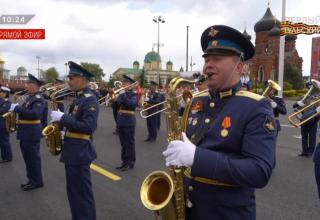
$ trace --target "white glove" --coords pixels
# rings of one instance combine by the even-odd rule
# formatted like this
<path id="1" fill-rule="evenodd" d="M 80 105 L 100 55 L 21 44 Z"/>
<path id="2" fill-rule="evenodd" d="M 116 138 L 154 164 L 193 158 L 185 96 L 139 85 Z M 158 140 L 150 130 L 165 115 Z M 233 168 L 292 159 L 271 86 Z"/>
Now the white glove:
<path id="1" fill-rule="evenodd" d="M 60 131 L 61 139 L 64 140 L 65 132 L 66 131 Z"/>
<path id="2" fill-rule="evenodd" d="M 273 101 L 271 101 L 271 106 L 272 108 L 276 108 L 277 107 L 277 103 Z"/>
<path id="3" fill-rule="evenodd" d="M 121 90 L 120 90 L 119 94 L 121 94 L 125 93 L 125 90 L 123 89 Z"/>
<path id="4" fill-rule="evenodd" d="M 7 111 L 11 112 L 14 111 L 15 107 L 19 105 L 20 104 L 14 103 L 12 103 L 9 110 Z"/>
<path id="5" fill-rule="evenodd" d="M 298 106 L 303 107 L 305 104 L 301 101 L 297 101 L 297 105 L 300 105 Z"/>
<path id="6" fill-rule="evenodd" d="M 320 107 L 319 105 L 316 109 L 316 112 L 319 113 L 320 111 Z"/>
<path id="7" fill-rule="evenodd" d="M 166 166 L 168 166 L 189 167 L 193 165 L 196 147 L 188 138 L 185 133 L 182 133 L 183 141 L 177 140 L 171 141 L 168 145 L 166 151 L 163 152 L 163 156 L 165 156 L 166 164 Z"/>
<path id="8" fill-rule="evenodd" d="M 143 101 L 148 102 L 149 100 L 149 98 L 147 97 L 143 99 L 145 100 Z"/>
<path id="9" fill-rule="evenodd" d="M 52 111 L 51 114 L 51 122 L 57 122 L 61 120 L 61 117 L 65 114 L 59 110 L 57 111 Z"/>

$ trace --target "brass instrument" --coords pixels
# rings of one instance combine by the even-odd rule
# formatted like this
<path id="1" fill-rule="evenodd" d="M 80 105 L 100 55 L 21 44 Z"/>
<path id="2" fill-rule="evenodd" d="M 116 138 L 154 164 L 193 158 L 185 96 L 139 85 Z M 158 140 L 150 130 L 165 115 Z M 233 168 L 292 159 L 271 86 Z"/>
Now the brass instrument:
<path id="1" fill-rule="evenodd" d="M 168 173 L 164 171 L 155 171 L 148 175 L 144 180 L 141 186 L 140 193 L 140 197 L 144 206 L 150 210 L 156 211 L 156 215 L 160 216 L 163 219 L 171 220 L 175 219 L 180 220 L 185 220 L 185 195 L 183 181 L 183 173 L 184 168 L 171 167 Z M 187 123 L 187 117 L 179 118 L 178 113 L 178 97 L 176 93 L 177 86 L 181 83 L 189 83 L 193 85 L 194 81 L 189 80 L 178 77 L 176 77 L 169 83 L 170 89 L 166 103 L 167 126 L 168 128 L 167 139 L 168 141 L 177 140 L 181 140 L 181 134 L 183 130 L 182 125 Z"/>
<path id="2" fill-rule="evenodd" d="M 108 95 L 103 97 L 98 100 L 98 101 L 100 104 L 101 105 L 108 103 L 112 100 L 115 99 L 118 94 L 123 90 L 125 90 L 133 88 L 137 86 L 138 86 L 138 81 L 135 82 L 130 84 L 130 85 L 123 87 L 122 86 L 122 82 L 118 81 L 115 81 L 114 84 L 114 88 L 116 88 L 116 90 L 113 90 L 113 92 L 112 96 L 108 97 L 107 97 Z"/>
<path id="3" fill-rule="evenodd" d="M 59 122 L 52 122 L 52 123 L 45 127 L 42 132 L 42 135 L 45 136 L 47 145 L 51 154 L 55 156 L 59 154 L 61 154 L 60 153 L 62 149 L 62 139 L 60 130 L 59 126 Z M 69 85 L 65 85 L 65 87 L 58 90 L 52 93 L 50 97 L 51 99 L 51 109 L 54 110 L 58 110 L 57 99 L 63 96 L 65 96 L 71 93 Z"/>
<path id="4" fill-rule="evenodd" d="M 168 108 L 169 107 L 164 107 L 161 109 L 157 111 L 150 114 L 148 114 L 148 112 L 149 110 L 154 108 L 159 107 L 166 104 L 167 102 L 167 100 L 164 101 L 156 104 L 151 105 L 146 102 L 144 102 L 142 106 L 143 108 L 140 112 L 141 117 L 145 119 L 146 118 L 148 118 L 152 116 L 160 113 L 167 110 Z M 185 97 L 190 100 L 191 99 L 193 95 L 192 92 L 188 91 L 188 92 L 184 94 L 188 96 Z M 182 97 L 183 97 L 183 93 L 178 95 L 177 94 L 176 98 L 179 99 Z"/>
<path id="5" fill-rule="evenodd" d="M 268 81 L 268 85 L 267 87 L 262 94 L 262 96 L 266 97 L 267 98 L 272 98 L 272 95 L 273 97 L 275 91 L 281 91 L 281 89 L 280 85 L 279 85 L 275 82 L 272 80 L 268 80 L 267 83 Z"/>
<path id="6" fill-rule="evenodd" d="M 92 90 L 98 90 L 99 89 L 99 85 L 95 82 L 89 82 L 89 88 Z"/>
<path id="7" fill-rule="evenodd" d="M 312 79 L 311 81 L 312 85 L 305 95 L 304 96 L 300 101 L 300 102 L 304 104 L 304 106 L 299 108 L 298 110 L 288 116 L 288 119 L 289 123 L 296 127 L 299 127 L 309 121 L 315 117 L 319 115 L 319 113 L 315 112 L 314 114 L 303 120 L 299 120 L 301 119 L 301 115 L 306 111 L 312 108 L 319 106 L 320 102 L 320 97 L 319 99 L 320 91 L 320 82 L 316 80 Z"/>
<path id="8" fill-rule="evenodd" d="M 9 112 L 5 113 L 2 117 L 6 118 L 5 119 L 6 127 L 7 132 L 10 133 L 15 132 L 17 127 L 17 122 L 16 124 L 17 118 L 16 119 L 16 114 L 13 110 L 13 112 Z M 13 103 L 16 103 L 18 99 L 19 96 L 22 95 L 27 92 L 27 90 L 23 90 L 21 91 L 15 92 L 13 96 Z"/>
<path id="9" fill-rule="evenodd" d="M 45 91 L 49 89 L 47 88 L 54 87 L 53 84 L 54 83 L 47 83 L 44 85 L 40 86 L 40 92 L 45 92 Z"/>

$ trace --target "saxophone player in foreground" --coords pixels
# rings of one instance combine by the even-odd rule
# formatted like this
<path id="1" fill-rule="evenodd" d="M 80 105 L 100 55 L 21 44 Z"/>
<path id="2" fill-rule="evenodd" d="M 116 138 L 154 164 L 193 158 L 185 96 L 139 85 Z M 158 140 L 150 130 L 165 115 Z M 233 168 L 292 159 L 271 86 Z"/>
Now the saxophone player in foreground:
<path id="1" fill-rule="evenodd" d="M 60 111 L 52 111 L 51 116 L 51 122 L 60 122 L 60 125 L 66 129 L 61 155 L 60 161 L 64 163 L 65 165 L 67 192 L 69 203 L 71 209 L 72 219 L 86 219 L 95 220 L 96 216 L 95 205 L 92 187 L 90 171 L 90 164 L 97 156 L 92 140 L 92 136 L 97 126 L 97 122 L 99 111 L 99 106 L 97 98 L 91 91 L 89 87 L 89 79 L 95 76 L 94 75 L 79 65 L 69 60 L 69 74 L 68 76 L 70 89 L 76 93 L 76 98 L 71 105 L 68 113 L 64 113 Z"/>
<path id="2" fill-rule="evenodd" d="M 182 133 L 183 141 L 177 140 L 171 141 L 163 153 L 167 166 L 188 167 L 185 171 L 186 200 L 186 219 L 204 220 L 208 219 L 225 220 L 244 220 L 256 218 L 255 205 L 255 188 L 262 188 L 267 184 L 272 172 L 275 158 L 276 126 L 269 100 L 259 95 L 246 91 L 240 91 L 240 78 L 244 62 L 254 56 L 254 48 L 251 42 L 244 37 L 240 32 L 230 27 L 222 25 L 216 25 L 208 28 L 203 32 L 201 39 L 204 60 L 203 73 L 208 76 L 207 84 L 209 92 L 195 97 L 186 108 L 184 115 L 188 113 L 186 123 L 186 133 Z"/>
<path id="3" fill-rule="evenodd" d="M 19 119 L 17 122 L 17 139 L 20 140 L 20 146 L 23 158 L 25 162 L 26 166 L 27 175 L 28 181 L 21 185 L 22 190 L 27 191 L 43 187 L 43 182 L 41 166 L 40 147 L 40 141 L 42 137 L 42 129 L 46 126 L 47 122 L 48 107 L 47 103 L 42 96 L 40 90 L 40 86 L 46 84 L 32 75 L 28 73 L 28 80 L 26 84 L 26 87 L 28 95 L 23 104 L 12 103 L 10 107 L 9 112 L 13 111 L 19 115 Z"/>

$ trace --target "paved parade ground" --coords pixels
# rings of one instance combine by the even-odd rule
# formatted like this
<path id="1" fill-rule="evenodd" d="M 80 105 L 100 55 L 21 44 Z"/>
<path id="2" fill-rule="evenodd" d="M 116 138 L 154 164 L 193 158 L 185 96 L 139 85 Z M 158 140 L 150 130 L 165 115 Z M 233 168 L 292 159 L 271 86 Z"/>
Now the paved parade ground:
<path id="1" fill-rule="evenodd" d="M 127 219 L 131 220 L 153 219 L 153 212 L 146 210 L 140 202 L 140 186 L 145 176 L 152 171 L 165 169 L 162 151 L 167 147 L 165 121 L 163 115 L 161 128 L 157 142 L 147 143 L 143 141 L 147 136 L 146 121 L 136 112 L 137 120 L 136 135 L 136 154 L 137 160 L 134 170 L 122 172 L 114 168 L 120 164 L 120 145 L 118 136 L 112 134 L 115 128 L 115 124 L 110 109 L 101 108 L 98 124 L 98 128 L 93 137 L 98 155 L 98 159 L 94 162 L 96 170 L 91 172 L 98 220 L 118 220 Z M 290 127 L 286 117 L 281 117 L 282 130 L 279 135 L 277 146 L 277 164 L 269 184 L 263 189 L 256 191 L 257 209 L 257 220 L 267 220 L 303 220 L 319 220 L 320 203 L 317 194 L 312 159 L 297 156 L 301 150 L 300 129 Z M 0 220 L 62 220 L 71 219 L 65 186 L 65 174 L 63 164 L 59 162 L 59 158 L 50 155 L 44 141 L 41 146 L 42 166 L 45 186 L 41 189 L 25 192 L 20 189 L 20 184 L 26 182 L 25 167 L 21 154 L 18 142 L 14 133 L 11 137 L 14 158 L 11 163 L 0 164 Z M 292 102 L 287 102 L 287 109 L 291 111 Z"/>

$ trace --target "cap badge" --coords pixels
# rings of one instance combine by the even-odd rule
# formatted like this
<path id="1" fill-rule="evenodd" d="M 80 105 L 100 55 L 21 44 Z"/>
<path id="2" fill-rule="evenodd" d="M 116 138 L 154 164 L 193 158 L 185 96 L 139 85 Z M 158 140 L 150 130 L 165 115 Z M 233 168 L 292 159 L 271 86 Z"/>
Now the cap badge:
<path id="1" fill-rule="evenodd" d="M 213 37 L 219 33 L 219 31 L 214 29 L 215 28 L 212 28 L 209 33 L 208 35 L 212 37 Z"/>

